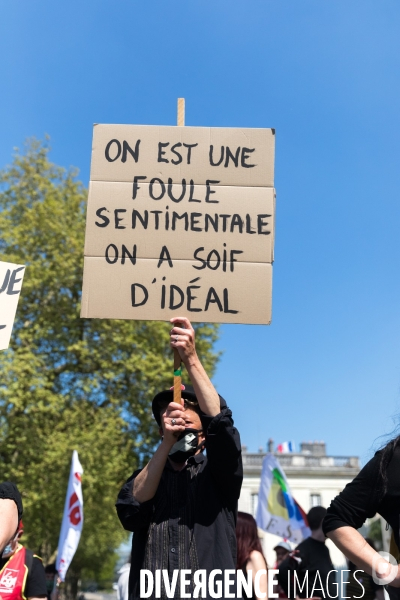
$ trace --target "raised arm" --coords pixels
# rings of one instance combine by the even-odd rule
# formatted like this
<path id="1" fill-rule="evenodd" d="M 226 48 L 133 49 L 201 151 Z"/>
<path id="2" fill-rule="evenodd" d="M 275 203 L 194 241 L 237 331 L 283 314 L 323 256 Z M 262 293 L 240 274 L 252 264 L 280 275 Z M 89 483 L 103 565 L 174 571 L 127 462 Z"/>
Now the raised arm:
<path id="1" fill-rule="evenodd" d="M 134 480 L 133 485 L 133 495 L 138 502 L 142 503 L 152 499 L 155 495 L 159 485 L 161 478 L 170 450 L 177 440 L 177 436 L 185 429 L 185 421 L 183 417 L 184 407 L 171 401 L 161 418 L 163 423 L 163 439 L 152 458 L 149 462 Z M 175 425 L 171 423 L 172 419 L 175 419 Z"/>
<path id="2" fill-rule="evenodd" d="M 220 404 L 219 397 L 215 389 L 201 363 L 197 355 L 195 344 L 195 332 L 189 320 L 185 317 L 177 317 L 170 320 L 173 326 L 170 333 L 171 347 L 177 349 L 182 361 L 185 366 L 191 381 L 202 412 L 207 415 L 214 416 L 220 413 Z"/>
<path id="3" fill-rule="evenodd" d="M 195 345 L 195 333 L 189 319 L 182 317 L 170 319 L 173 327 L 170 333 L 171 339 L 171 347 L 177 349 L 187 370 L 203 415 L 201 416 L 206 442 L 208 462 L 223 495 L 235 502 L 239 496 L 243 477 L 240 437 L 233 423 L 231 411 L 224 405 L 221 411 L 221 402 L 218 394 L 203 367 L 197 355 Z M 177 326 L 182 323 L 183 327 Z"/>

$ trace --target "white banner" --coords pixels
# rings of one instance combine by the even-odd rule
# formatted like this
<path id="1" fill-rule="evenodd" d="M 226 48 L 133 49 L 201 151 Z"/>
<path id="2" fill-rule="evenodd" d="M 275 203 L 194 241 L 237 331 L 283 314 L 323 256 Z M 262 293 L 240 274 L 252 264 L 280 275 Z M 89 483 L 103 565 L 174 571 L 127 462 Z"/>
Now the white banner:
<path id="1" fill-rule="evenodd" d="M 79 460 L 77 451 L 75 449 L 73 453 L 69 480 L 61 529 L 58 547 L 58 552 L 56 566 L 61 581 L 65 581 L 67 571 L 78 546 L 81 534 L 83 523 L 83 503 L 81 479 L 83 470 Z"/>
<path id="2" fill-rule="evenodd" d="M 25 266 L 6 262 L 0 262 L 0 350 L 8 349 L 14 321 L 21 289 Z"/>

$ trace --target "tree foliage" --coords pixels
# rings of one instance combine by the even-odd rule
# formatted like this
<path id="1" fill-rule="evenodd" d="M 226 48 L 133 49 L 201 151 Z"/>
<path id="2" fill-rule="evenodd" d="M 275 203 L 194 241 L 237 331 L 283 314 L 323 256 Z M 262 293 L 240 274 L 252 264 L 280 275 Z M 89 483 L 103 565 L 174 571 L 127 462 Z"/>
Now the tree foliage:
<path id="1" fill-rule="evenodd" d="M 54 554 L 58 539 L 72 452 L 77 449 L 85 472 L 83 480 L 85 522 L 80 546 L 73 563 L 74 573 L 97 564 L 100 570 L 124 535 L 115 516 L 114 503 L 119 484 L 152 452 L 158 435 L 151 414 L 150 399 L 156 391 L 172 386 L 172 357 L 169 344 L 169 323 L 157 322 L 80 319 L 84 232 L 87 193 L 73 170 L 67 171 L 49 162 L 48 145 L 32 139 L 23 153 L 17 152 L 11 165 L 0 174 L 0 260 L 27 265 L 10 349 L 0 353 L 0 464 L 3 479 L 13 479 L 25 494 L 25 522 L 27 542 L 47 560 Z M 196 328 L 197 348 L 206 369 L 212 375 L 217 357 L 212 348 L 217 336 L 217 326 L 199 324 Z"/>

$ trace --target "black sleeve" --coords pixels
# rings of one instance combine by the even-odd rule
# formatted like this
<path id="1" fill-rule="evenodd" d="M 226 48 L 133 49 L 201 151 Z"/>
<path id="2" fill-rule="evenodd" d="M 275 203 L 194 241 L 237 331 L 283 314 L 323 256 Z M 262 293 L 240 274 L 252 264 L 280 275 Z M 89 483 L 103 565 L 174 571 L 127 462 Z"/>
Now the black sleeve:
<path id="1" fill-rule="evenodd" d="M 382 487 L 382 479 L 379 471 L 380 455 L 379 451 L 364 467 L 351 483 L 346 485 L 344 489 L 331 503 L 323 522 L 323 530 L 325 534 L 344 526 L 348 526 L 358 529 L 362 526 L 366 519 L 374 516 L 379 510 L 379 506 L 381 501 Z"/>
<path id="2" fill-rule="evenodd" d="M 14 483 L 10 482 L 5 482 L 0 484 L 0 499 L 9 499 L 14 500 L 17 506 L 18 514 L 18 523 L 22 517 L 23 512 L 23 508 L 21 495 L 17 487 Z"/>
<path id="3" fill-rule="evenodd" d="M 27 581 L 24 594 L 27 599 L 31 598 L 43 596 L 47 596 L 46 577 L 44 568 L 42 562 L 38 557 L 34 556 L 32 563 L 32 568 L 28 574 Z"/>
<path id="4" fill-rule="evenodd" d="M 140 529 L 148 527 L 150 523 L 150 519 L 153 511 L 153 502 L 154 498 L 142 503 L 138 502 L 134 497 L 132 491 L 133 485 L 133 481 L 141 471 L 141 469 L 139 469 L 130 477 L 121 489 L 117 498 L 116 507 L 117 513 L 120 521 L 125 530 L 134 532 Z"/>
<path id="5" fill-rule="evenodd" d="M 224 407 L 219 414 L 213 417 L 201 415 L 201 419 L 206 441 L 206 445 L 207 459 L 214 479 L 224 495 L 228 494 L 230 498 L 236 501 L 239 497 L 243 478 L 243 472 L 240 437 L 238 432 L 234 425 L 232 417 L 232 413 L 229 408 Z"/>

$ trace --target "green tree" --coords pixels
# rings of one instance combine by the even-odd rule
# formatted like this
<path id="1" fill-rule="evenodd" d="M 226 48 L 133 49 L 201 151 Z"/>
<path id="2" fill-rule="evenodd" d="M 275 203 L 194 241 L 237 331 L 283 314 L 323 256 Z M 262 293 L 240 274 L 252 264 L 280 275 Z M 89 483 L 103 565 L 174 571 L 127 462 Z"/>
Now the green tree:
<path id="1" fill-rule="evenodd" d="M 53 556 L 57 545 L 72 451 L 77 448 L 85 472 L 83 482 L 85 522 L 79 549 L 71 566 L 75 579 L 85 567 L 93 572 L 100 571 L 125 535 L 116 519 L 114 504 L 117 491 L 124 478 L 145 460 L 152 451 L 158 436 L 149 401 L 154 393 L 171 385 L 172 355 L 168 344 L 170 327 L 168 323 L 157 322 L 80 319 L 80 307 L 86 203 L 87 191 L 76 178 L 76 170 L 67 171 L 49 162 L 47 144 L 31 139 L 23 153 L 17 152 L 11 165 L 0 173 L 0 259 L 27 265 L 10 349 L 0 354 L 0 464 L 2 479 L 15 480 L 25 494 L 26 541 L 47 560 Z M 216 325 L 196 325 L 197 348 L 207 371 L 212 375 L 217 359 L 213 347 L 218 331 Z"/>

